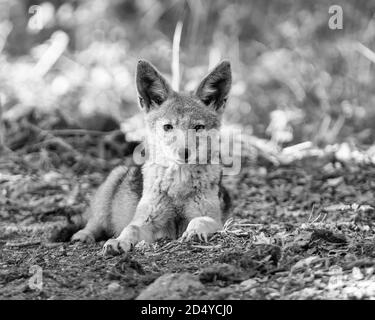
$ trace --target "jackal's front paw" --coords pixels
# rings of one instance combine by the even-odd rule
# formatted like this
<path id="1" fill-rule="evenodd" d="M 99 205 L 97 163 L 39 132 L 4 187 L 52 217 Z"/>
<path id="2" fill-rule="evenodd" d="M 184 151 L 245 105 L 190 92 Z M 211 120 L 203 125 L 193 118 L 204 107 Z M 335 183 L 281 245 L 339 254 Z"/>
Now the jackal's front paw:
<path id="1" fill-rule="evenodd" d="M 103 248 L 102 253 L 103 251 L 103 255 L 118 255 L 122 253 L 130 251 L 131 247 L 131 243 L 127 241 L 123 241 L 118 239 L 110 239 L 104 244 Z"/>
<path id="2" fill-rule="evenodd" d="M 83 229 L 79 231 L 72 236 L 71 241 L 77 242 L 90 243 L 94 243 L 95 241 L 95 239 L 93 235 L 89 232 Z"/>
<path id="3" fill-rule="evenodd" d="M 189 241 L 195 237 L 197 237 L 199 240 L 207 242 L 208 240 L 208 236 L 213 233 L 219 230 L 221 226 L 220 225 L 220 224 L 213 219 L 209 217 L 198 217 L 193 219 L 192 219 L 188 225 L 186 231 L 185 231 L 180 239 L 182 241 Z"/>

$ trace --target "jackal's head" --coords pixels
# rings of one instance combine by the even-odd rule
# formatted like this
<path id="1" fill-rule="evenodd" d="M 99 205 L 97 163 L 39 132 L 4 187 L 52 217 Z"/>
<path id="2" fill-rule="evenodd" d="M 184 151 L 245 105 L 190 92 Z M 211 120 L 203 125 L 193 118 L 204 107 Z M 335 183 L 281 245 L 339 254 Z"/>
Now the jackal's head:
<path id="1" fill-rule="evenodd" d="M 138 63 L 136 75 L 136 82 L 140 106 L 144 113 L 147 126 L 147 141 L 150 148 L 159 161 L 173 162 L 178 164 L 187 163 L 203 163 L 212 160 L 212 145 L 214 140 L 218 141 L 218 131 L 220 127 L 221 118 L 231 86 L 231 72 L 230 63 L 226 61 L 221 62 L 203 79 L 194 92 L 175 92 L 158 70 L 148 62 L 142 60 Z"/>

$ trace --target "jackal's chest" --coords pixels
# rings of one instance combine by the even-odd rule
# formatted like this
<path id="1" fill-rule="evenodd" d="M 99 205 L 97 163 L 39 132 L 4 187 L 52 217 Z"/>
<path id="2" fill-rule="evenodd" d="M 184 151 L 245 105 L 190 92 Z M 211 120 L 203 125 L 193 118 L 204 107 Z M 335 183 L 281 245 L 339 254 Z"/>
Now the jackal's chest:
<path id="1" fill-rule="evenodd" d="M 160 192 L 166 194 L 177 202 L 182 201 L 197 194 L 201 194 L 218 184 L 220 173 L 221 171 L 213 170 L 207 166 L 201 166 L 201 167 L 189 165 L 178 165 L 164 168 L 163 169 L 159 168 L 154 169 L 150 175 L 148 176 L 153 178 L 147 181 L 152 184 L 153 192 Z"/>
<path id="2" fill-rule="evenodd" d="M 200 178 L 199 177 L 195 177 L 191 169 L 181 166 L 176 169 L 166 173 L 162 179 L 161 184 L 161 190 L 167 193 L 171 198 L 182 199 L 196 192 L 200 192 L 205 187 Z"/>

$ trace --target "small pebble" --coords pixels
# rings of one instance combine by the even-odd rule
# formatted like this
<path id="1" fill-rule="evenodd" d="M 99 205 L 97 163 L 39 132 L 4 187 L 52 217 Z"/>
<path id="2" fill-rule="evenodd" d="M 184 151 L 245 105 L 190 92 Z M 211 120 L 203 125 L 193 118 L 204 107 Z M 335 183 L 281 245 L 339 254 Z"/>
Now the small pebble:
<path id="1" fill-rule="evenodd" d="M 114 293 L 120 291 L 122 287 L 121 286 L 118 282 L 113 282 L 108 285 L 107 289 L 109 293 Z"/>

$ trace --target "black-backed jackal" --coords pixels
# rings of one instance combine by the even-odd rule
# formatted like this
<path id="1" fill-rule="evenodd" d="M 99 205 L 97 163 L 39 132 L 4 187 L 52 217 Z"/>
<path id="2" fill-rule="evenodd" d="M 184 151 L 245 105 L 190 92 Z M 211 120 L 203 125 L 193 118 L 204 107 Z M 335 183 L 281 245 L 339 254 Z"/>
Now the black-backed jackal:
<path id="1" fill-rule="evenodd" d="M 139 61 L 136 74 L 136 84 L 139 97 L 139 103 L 145 117 L 147 146 L 151 157 L 146 161 L 141 169 L 137 167 L 119 167 L 114 169 L 98 190 L 92 200 L 87 223 L 84 228 L 73 235 L 72 240 L 87 242 L 94 241 L 103 236 L 113 237 L 106 242 L 103 250 L 106 255 L 129 251 L 132 246 L 143 240 L 151 242 L 163 237 L 186 240 L 196 237 L 205 241 L 209 235 L 221 229 L 224 222 L 228 196 L 221 185 L 222 170 L 220 164 L 212 162 L 210 156 L 203 161 L 198 155 L 210 152 L 210 147 L 203 143 L 186 143 L 191 135 L 200 138 L 207 138 L 207 132 L 217 132 L 220 128 L 221 118 L 231 86 L 231 70 L 229 62 L 225 61 L 216 66 L 201 82 L 194 93 L 179 93 L 174 91 L 163 76 L 147 61 Z"/>

